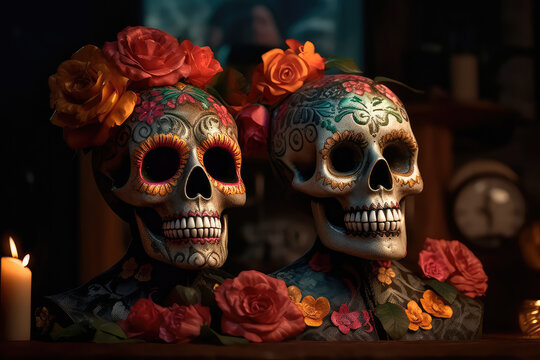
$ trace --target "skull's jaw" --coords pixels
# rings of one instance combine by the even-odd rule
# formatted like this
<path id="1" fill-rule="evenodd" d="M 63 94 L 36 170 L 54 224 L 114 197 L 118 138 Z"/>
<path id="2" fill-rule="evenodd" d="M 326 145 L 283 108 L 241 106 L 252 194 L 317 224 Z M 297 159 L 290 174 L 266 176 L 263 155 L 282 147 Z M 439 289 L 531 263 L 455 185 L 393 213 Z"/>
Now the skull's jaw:
<path id="1" fill-rule="evenodd" d="M 393 208 L 359 210 L 359 222 L 356 221 L 356 211 L 350 211 L 345 212 L 336 200 L 329 200 L 313 199 L 311 203 L 316 230 L 323 244 L 330 249 L 357 257 L 372 260 L 395 260 L 402 259 L 406 253 L 406 245 L 405 222 L 395 206 L 400 221 L 388 221 L 384 218 L 377 222 L 371 215 L 371 210 L 377 216 L 378 210 L 382 210 L 385 216 L 386 210 L 390 210 L 393 218 Z M 351 215 L 355 214 L 351 222 Z M 367 215 L 367 219 L 361 218 Z"/>
<path id="2" fill-rule="evenodd" d="M 210 219 L 205 220 L 202 216 L 197 219 L 197 213 L 188 213 L 185 218 L 181 215 L 158 220 L 155 216 L 148 216 L 145 212 L 135 211 L 135 217 L 143 248 L 150 257 L 177 267 L 188 269 L 217 268 L 221 267 L 227 258 L 227 215 L 220 217 L 218 213 L 212 214 L 213 226 L 205 227 L 207 221 L 212 225 Z M 186 228 L 182 228 L 183 219 L 186 223 Z M 177 219 L 179 226 L 175 227 Z M 202 221 L 202 226 L 198 226 L 200 221 Z"/>

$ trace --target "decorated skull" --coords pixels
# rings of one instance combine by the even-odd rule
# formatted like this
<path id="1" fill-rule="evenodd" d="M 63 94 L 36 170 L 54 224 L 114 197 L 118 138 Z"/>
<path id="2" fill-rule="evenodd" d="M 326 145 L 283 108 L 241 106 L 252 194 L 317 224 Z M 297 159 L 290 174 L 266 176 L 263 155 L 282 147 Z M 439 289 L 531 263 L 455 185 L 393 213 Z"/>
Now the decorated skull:
<path id="1" fill-rule="evenodd" d="M 226 108 L 205 92 L 195 87 L 179 83 L 175 86 L 157 87 L 138 92 L 139 100 L 132 115 L 111 138 L 106 145 L 93 152 L 94 174 L 100 190 L 109 204 L 120 216 L 129 221 L 134 220 L 144 248 L 150 257 L 183 268 L 219 268 L 227 258 L 227 217 L 222 213 L 227 208 L 244 205 L 245 201 L 245 188 L 240 175 L 241 155 L 237 137 L 237 128 Z"/>
<path id="2" fill-rule="evenodd" d="M 271 128 L 270 143 L 271 157 L 279 173 L 291 183 L 293 189 L 309 196 L 312 200 L 312 209 L 316 230 L 323 244 L 328 248 L 358 257 L 375 260 L 404 258 L 406 251 L 406 239 L 403 200 L 406 196 L 421 193 L 423 185 L 417 162 L 418 147 L 410 125 L 408 116 L 400 100 L 385 86 L 367 78 L 355 75 L 331 75 L 309 82 L 290 96 L 274 111 Z"/>

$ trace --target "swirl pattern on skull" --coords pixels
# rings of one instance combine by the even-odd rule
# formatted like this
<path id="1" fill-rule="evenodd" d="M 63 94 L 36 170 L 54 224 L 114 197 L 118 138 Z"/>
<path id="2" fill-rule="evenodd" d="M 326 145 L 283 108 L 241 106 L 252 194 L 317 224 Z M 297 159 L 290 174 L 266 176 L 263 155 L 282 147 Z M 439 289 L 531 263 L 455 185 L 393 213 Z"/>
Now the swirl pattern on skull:
<path id="1" fill-rule="evenodd" d="M 344 253 L 363 258 L 376 260 L 404 258 L 406 251 L 406 242 L 403 200 L 406 196 L 421 193 L 423 185 L 417 162 L 418 148 L 406 111 L 397 96 L 385 86 L 367 78 L 355 75 L 329 75 L 308 83 L 288 98 L 274 111 L 270 139 L 270 151 L 272 159 L 284 179 L 290 182 L 293 189 L 309 196 L 312 200 L 312 209 L 317 233 L 326 247 Z"/>
<path id="2" fill-rule="evenodd" d="M 96 149 L 93 154 L 94 173 L 98 187 L 111 207 L 126 220 L 135 219 L 142 244 L 149 257 L 183 268 L 217 268 L 222 266 L 227 256 L 227 217 L 222 212 L 228 208 L 243 205 L 245 201 L 245 189 L 240 173 L 241 161 L 236 124 L 224 106 L 208 94 L 199 88 L 179 83 L 175 86 L 168 86 L 151 88 L 138 93 L 138 101 L 132 116 L 125 122 L 103 147 Z"/>

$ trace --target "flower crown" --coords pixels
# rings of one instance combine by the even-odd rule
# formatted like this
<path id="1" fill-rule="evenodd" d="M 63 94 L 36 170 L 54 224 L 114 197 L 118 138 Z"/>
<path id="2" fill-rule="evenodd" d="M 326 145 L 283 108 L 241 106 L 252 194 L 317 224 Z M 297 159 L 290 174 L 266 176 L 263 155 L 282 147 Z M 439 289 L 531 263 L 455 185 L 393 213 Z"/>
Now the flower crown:
<path id="1" fill-rule="evenodd" d="M 230 84 L 226 87 L 228 92 L 225 96 L 225 100 L 232 98 L 240 101 L 232 104 L 231 109 L 237 112 L 236 119 L 240 133 L 239 137 L 243 155 L 259 157 L 266 152 L 266 147 L 270 117 L 268 109 L 275 106 L 286 97 L 299 89 L 307 82 L 323 77 L 325 71 L 335 67 L 346 73 L 358 73 L 362 72 L 352 59 L 337 57 L 325 58 L 315 51 L 315 45 L 308 40 L 303 44 L 293 38 L 285 41 L 289 49 L 284 50 L 277 48 L 270 50 L 262 55 L 262 62 L 255 69 L 252 76 L 249 92 L 241 93 L 238 85 Z"/>
<path id="2" fill-rule="evenodd" d="M 51 118 L 52 123 L 63 128 L 64 139 L 71 148 L 80 149 L 103 145 L 109 137 L 112 128 L 121 125 L 133 112 L 139 98 L 133 90 L 159 86 L 176 85 L 180 80 L 204 89 L 217 73 L 221 72 L 222 68 L 209 47 L 194 46 L 188 39 L 181 43 L 173 36 L 160 30 L 141 26 L 124 28 L 117 36 L 117 41 L 105 43 L 102 49 L 92 45 L 86 45 L 75 53 L 70 60 L 64 61 L 58 68 L 57 73 L 49 77 L 49 86 L 51 91 L 50 104 L 55 111 Z"/>

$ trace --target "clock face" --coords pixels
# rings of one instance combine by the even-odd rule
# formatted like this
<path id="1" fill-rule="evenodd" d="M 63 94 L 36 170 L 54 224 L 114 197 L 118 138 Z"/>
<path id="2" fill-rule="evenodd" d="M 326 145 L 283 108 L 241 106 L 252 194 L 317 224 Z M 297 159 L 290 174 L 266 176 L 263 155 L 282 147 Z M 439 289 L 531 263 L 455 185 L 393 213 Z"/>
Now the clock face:
<path id="1" fill-rule="evenodd" d="M 478 245 L 492 247 L 500 245 L 501 240 L 515 237 L 525 221 L 526 215 L 526 206 L 524 198 L 519 188 L 511 181 L 503 177 L 486 175 L 473 179 L 465 184 L 459 191 L 455 199 L 453 210 L 453 217 L 460 232 L 469 240 Z"/>

